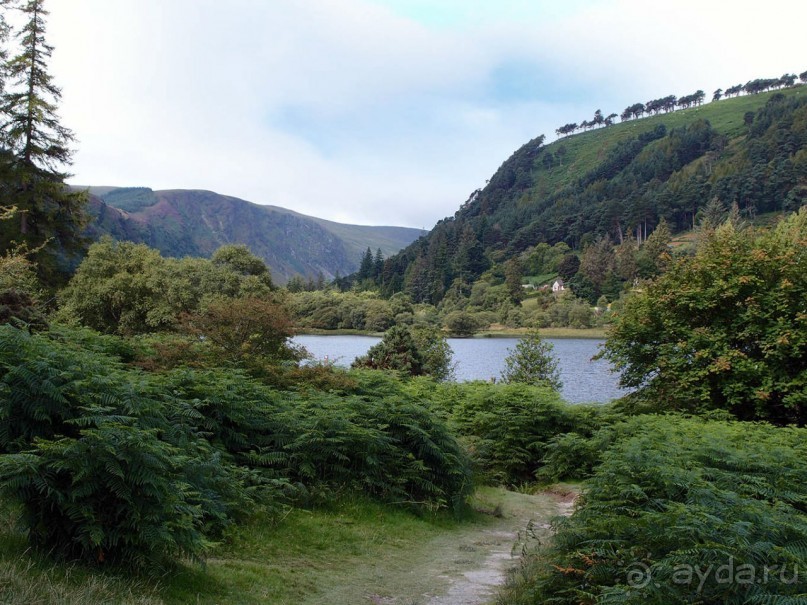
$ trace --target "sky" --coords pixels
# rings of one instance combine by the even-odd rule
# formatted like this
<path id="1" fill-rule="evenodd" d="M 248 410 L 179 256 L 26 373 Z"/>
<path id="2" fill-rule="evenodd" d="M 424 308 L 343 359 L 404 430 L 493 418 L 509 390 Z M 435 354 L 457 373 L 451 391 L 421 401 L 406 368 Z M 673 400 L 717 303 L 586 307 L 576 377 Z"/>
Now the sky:
<path id="1" fill-rule="evenodd" d="M 454 212 L 518 147 L 542 133 L 551 141 L 558 125 L 590 119 L 596 109 L 618 113 L 630 104 L 672 94 L 680 96 L 701 89 L 708 92 L 759 77 L 773 77 L 807 70 L 807 48 L 801 27 L 807 20 L 807 3 L 794 0 L 682 0 L 667 2 L 624 0 L 48 0 L 47 41 L 55 47 L 49 69 L 62 94 L 60 117 L 77 137 L 70 183 L 85 185 L 144 186 L 154 189 L 203 189 L 342 222 L 427 228 Z"/>

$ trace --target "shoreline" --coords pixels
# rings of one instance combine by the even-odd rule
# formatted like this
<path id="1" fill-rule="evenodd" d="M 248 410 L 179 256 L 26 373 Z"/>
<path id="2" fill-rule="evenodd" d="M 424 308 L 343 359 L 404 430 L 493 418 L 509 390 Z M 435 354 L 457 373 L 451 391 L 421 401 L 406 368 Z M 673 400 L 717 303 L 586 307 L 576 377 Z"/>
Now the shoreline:
<path id="1" fill-rule="evenodd" d="M 581 329 L 571 328 L 542 328 L 537 330 L 542 338 L 563 339 L 573 339 L 578 338 L 604 340 L 607 336 L 607 328 L 585 328 Z M 295 329 L 295 335 L 316 336 L 346 336 L 383 337 L 384 333 L 370 331 L 350 329 L 340 329 L 330 330 L 307 328 Z M 506 329 L 482 330 L 468 337 L 446 336 L 450 338 L 520 338 L 531 330 L 527 328 L 510 328 Z"/>

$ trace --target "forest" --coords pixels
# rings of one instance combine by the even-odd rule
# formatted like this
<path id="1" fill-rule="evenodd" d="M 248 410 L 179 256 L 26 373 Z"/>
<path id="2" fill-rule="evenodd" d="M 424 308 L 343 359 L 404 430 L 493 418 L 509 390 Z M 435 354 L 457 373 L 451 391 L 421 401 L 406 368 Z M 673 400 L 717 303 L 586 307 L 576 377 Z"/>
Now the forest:
<path id="1" fill-rule="evenodd" d="M 224 245 L 209 258 L 170 258 L 145 245 L 105 238 L 92 244 L 82 238 L 84 197 L 65 185 L 72 137 L 57 119 L 59 91 L 48 75 L 43 1 L 20 3 L 24 21 L 7 61 L 0 182 L 5 193 L 0 226 L 0 601 L 11 603 L 303 602 L 329 596 L 351 572 L 436 535 L 449 540 L 467 526 L 503 517 L 496 499 L 567 491 L 575 496 L 571 514 L 547 521 L 543 538 L 527 543 L 497 598 L 500 603 L 807 604 L 807 210 L 804 206 L 807 102 L 797 91 L 760 93 L 754 113 L 730 129 L 700 118 L 673 125 L 631 120 L 567 138 L 568 152 L 535 141 L 522 148 L 452 217 L 400 254 L 386 258 L 367 249 L 358 274 L 327 284 L 298 279 L 280 288 L 265 263 L 244 245 Z M 599 355 L 613 363 L 631 394 L 606 404 L 572 405 L 562 400 L 556 363 L 539 327 L 607 325 L 607 339 Z M 524 331 L 496 382 L 452 382 L 449 334 L 470 335 L 497 322 Z M 307 354 L 290 340 L 299 328 L 383 331 L 384 339 L 346 369 L 327 363 L 301 363 Z M 621 137 L 586 167 L 574 138 L 602 136 L 608 131 Z M 539 196 L 540 187 L 562 177 L 561 162 L 578 163 L 574 178 Z M 561 278 L 572 291 L 559 294 L 541 286 Z M 720 101 L 724 109 L 751 96 Z"/>
<path id="2" fill-rule="evenodd" d="M 807 111 L 801 85 L 781 91 L 753 94 L 574 135 L 546 146 L 540 136 L 521 147 L 500 167 L 483 189 L 475 191 L 453 216 L 438 222 L 432 232 L 383 262 L 383 270 L 374 281 L 385 296 L 404 291 L 416 302 L 438 304 L 458 291 L 466 297 L 475 282 L 497 272 L 502 275 L 508 262 L 524 262 L 538 245 L 566 244 L 579 258 L 592 246 L 616 248 L 631 240 L 640 248 L 660 226 L 671 237 L 692 232 L 707 215 L 727 214 L 735 207 L 741 219 L 752 221 L 763 214 L 797 211 L 805 202 L 805 116 Z M 618 271 L 607 271 L 605 276 L 581 274 L 574 292 L 593 305 L 603 292 L 602 283 L 610 272 L 610 299 L 616 299 L 620 286 L 629 288 L 633 277 L 620 276 Z"/>

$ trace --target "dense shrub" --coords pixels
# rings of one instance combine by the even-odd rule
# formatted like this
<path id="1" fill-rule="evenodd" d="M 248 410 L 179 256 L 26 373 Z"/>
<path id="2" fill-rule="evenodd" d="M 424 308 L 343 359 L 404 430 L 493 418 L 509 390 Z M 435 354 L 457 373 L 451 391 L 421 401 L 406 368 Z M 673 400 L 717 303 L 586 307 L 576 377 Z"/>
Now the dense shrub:
<path id="1" fill-rule="evenodd" d="M 508 349 L 508 355 L 505 359 L 505 367 L 502 373 L 502 381 L 509 383 L 517 383 L 532 384 L 538 386 L 548 386 L 560 391 L 562 387 L 558 365 L 558 360 L 552 355 L 553 345 L 543 340 L 537 331 L 532 331 L 519 340 L 514 349 Z"/>
<path id="2" fill-rule="evenodd" d="M 436 330 L 427 328 L 411 328 L 405 325 L 398 325 L 389 329 L 385 334 L 382 341 L 370 348 L 366 354 L 355 359 L 352 368 L 363 368 L 379 370 L 390 370 L 398 372 L 405 376 L 417 376 L 428 375 L 437 380 L 446 380 L 453 375 L 452 351 L 444 336 Z"/>
<path id="3" fill-rule="evenodd" d="M 657 281 L 629 297 L 607 341 L 604 354 L 622 371 L 622 384 L 640 388 L 638 395 L 657 408 L 660 401 L 667 409 L 698 411 L 717 409 L 727 410 L 742 420 L 762 419 L 783 424 L 807 422 L 807 316 L 804 305 L 807 295 L 807 209 L 802 209 L 763 234 L 737 229 L 729 222 L 706 236 L 694 257 L 681 259 Z"/>
<path id="4" fill-rule="evenodd" d="M 322 484 L 330 486 L 348 486 L 376 496 L 385 501 L 436 507 L 447 506 L 458 511 L 473 488 L 469 464 L 464 453 L 444 422 L 440 421 L 425 407 L 401 397 L 375 398 L 321 396 L 300 401 L 280 419 L 286 424 L 286 434 L 278 437 L 284 440 L 285 465 L 290 478 L 305 484 Z"/>
<path id="5" fill-rule="evenodd" d="M 235 511 L 246 509 L 250 499 L 243 474 L 222 460 L 220 454 L 181 418 L 194 412 L 191 407 L 166 396 L 146 377 L 123 368 L 117 359 L 76 345 L 43 336 L 31 337 L 8 326 L 0 330 L 0 486 L 23 503 L 30 538 L 36 545 L 98 561 L 127 559 L 141 564 L 179 553 L 197 557 L 205 551 L 205 532 L 220 530 Z"/>
<path id="6" fill-rule="evenodd" d="M 509 485 L 535 481 L 537 472 L 545 466 L 543 459 L 556 436 L 568 433 L 593 434 L 606 407 L 565 404 L 556 390 L 548 386 L 534 386 L 523 384 L 496 384 L 480 382 L 437 384 L 421 380 L 406 385 L 408 392 L 426 401 L 440 414 L 445 417 L 461 437 L 479 470 L 486 480 Z"/>
<path id="7" fill-rule="evenodd" d="M 67 328 L 33 336 L 8 326 L 0 327 L 0 489 L 22 504 L 30 538 L 37 546 L 99 562 L 113 560 L 145 565 L 181 555 L 203 556 L 209 538 L 259 505 L 271 506 L 312 489 L 358 489 L 385 501 L 430 507 L 461 507 L 471 488 L 469 463 L 447 426 L 429 410 L 407 397 L 388 379 L 344 383 L 354 394 L 342 397 L 310 391 L 280 392 L 234 370 L 178 368 L 166 373 L 145 373 L 124 365 L 113 352 L 131 353 L 115 338 L 78 330 L 72 339 Z"/>
<path id="8" fill-rule="evenodd" d="M 163 258 L 158 251 L 141 244 L 118 242 L 107 238 L 93 244 L 67 286 L 59 295 L 59 320 L 81 324 L 102 332 L 126 335 L 147 333 L 175 329 L 181 314 L 195 312 L 212 298 L 267 298 L 274 288 L 265 262 L 249 253 L 245 246 L 232 245 L 224 246 L 216 252 L 211 260 L 196 258 Z"/>
<path id="9" fill-rule="evenodd" d="M 577 510 L 571 518 L 559 524 L 553 547 L 532 559 L 502 601 L 509 604 L 544 603 L 623 603 L 661 605 L 692 603 L 803 603 L 807 585 L 803 572 L 807 561 L 807 510 L 807 432 L 803 429 L 779 429 L 769 426 L 673 417 L 640 416 L 625 425 L 623 435 L 602 455 L 602 462 L 587 485 Z"/>

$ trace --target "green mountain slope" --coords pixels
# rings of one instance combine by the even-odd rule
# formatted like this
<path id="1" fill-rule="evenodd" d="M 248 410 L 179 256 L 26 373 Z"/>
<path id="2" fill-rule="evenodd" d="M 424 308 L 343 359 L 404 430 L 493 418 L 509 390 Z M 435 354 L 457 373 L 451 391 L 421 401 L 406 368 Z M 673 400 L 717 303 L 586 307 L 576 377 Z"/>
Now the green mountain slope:
<path id="1" fill-rule="evenodd" d="M 440 221 L 430 233 L 387 261 L 379 285 L 386 294 L 405 290 L 416 302 L 439 302 L 451 287 L 471 283 L 491 267 L 498 267 L 539 243 L 564 242 L 578 251 L 603 236 L 617 242 L 628 234 L 642 240 L 664 219 L 674 233 L 690 229 L 697 223 L 706 204 L 715 198 L 727 209 L 734 202 L 749 219 L 759 213 L 791 211 L 807 202 L 807 85 L 779 91 L 725 99 L 702 106 L 615 124 L 566 137 L 545 146 L 540 136 L 518 149 L 492 176 L 484 189 L 476 191 L 453 216 Z"/>
<path id="2" fill-rule="evenodd" d="M 421 230 L 399 227 L 378 227 L 341 224 L 306 216 L 283 208 L 255 204 L 236 198 L 208 191 L 192 190 L 153 191 L 147 188 L 90 187 L 90 211 L 95 219 L 88 229 L 92 239 L 111 234 L 114 238 L 149 244 L 168 256 L 210 256 L 221 244 L 242 243 L 267 262 L 275 279 L 282 284 L 295 274 L 314 279 L 320 274 L 327 279 L 351 273 L 357 269 L 363 253 L 369 247 L 374 251 L 380 248 L 385 256 L 395 254 L 422 234 Z"/>

